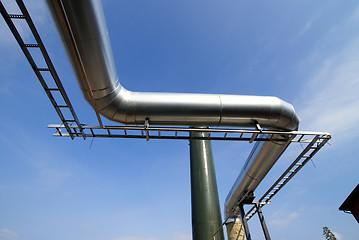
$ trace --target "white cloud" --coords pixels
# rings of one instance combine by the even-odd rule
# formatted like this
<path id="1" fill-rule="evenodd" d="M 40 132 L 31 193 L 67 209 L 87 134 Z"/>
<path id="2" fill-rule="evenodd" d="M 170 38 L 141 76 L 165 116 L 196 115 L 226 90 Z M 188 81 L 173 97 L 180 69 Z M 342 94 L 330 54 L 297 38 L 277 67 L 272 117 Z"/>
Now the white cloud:
<path id="1" fill-rule="evenodd" d="M 311 28 L 313 21 L 308 21 L 305 25 L 300 33 L 299 33 L 297 38 L 300 38 L 302 36 Z"/>
<path id="2" fill-rule="evenodd" d="M 344 240 L 344 239 L 343 235 L 337 232 L 333 232 L 333 233 L 337 239 L 338 240 Z"/>
<path id="3" fill-rule="evenodd" d="M 346 22 L 333 28 L 328 35 L 323 38 L 322 45 L 315 51 L 303 62 L 306 69 L 314 69 L 309 75 L 308 83 L 304 87 L 301 99 L 305 102 L 299 109 L 299 113 L 301 117 L 302 129 L 320 131 L 329 131 L 337 142 L 354 137 L 353 131 L 359 121 L 359 60 L 357 56 L 359 49 L 359 35 L 357 34 L 348 39 L 344 37 L 352 28 L 353 24 L 358 25 L 359 21 L 354 21 L 354 17 L 350 16 Z M 339 45 L 334 43 L 338 40 L 332 41 L 332 39 L 343 35 Z"/>
<path id="4" fill-rule="evenodd" d="M 297 212 L 291 211 L 293 212 L 289 212 L 283 209 L 281 209 L 276 211 L 269 217 L 268 222 L 271 226 L 278 230 L 284 229 L 287 226 L 291 224 L 291 222 L 292 222 L 299 217 L 299 213 Z"/>
<path id="5" fill-rule="evenodd" d="M 309 20 L 305 23 L 303 23 L 303 26 L 299 32 L 295 37 L 293 40 L 293 42 L 297 41 L 298 40 L 302 37 L 312 28 L 313 24 L 315 24 L 318 18 L 321 16 L 322 12 L 320 9 L 310 20 Z"/>
<path id="6" fill-rule="evenodd" d="M 359 85 L 359 59 L 354 59 L 355 52 L 359 50 L 359 41 L 350 46 L 341 54 L 344 56 L 336 56 L 326 60 L 307 86 L 305 90 L 308 96 L 306 108 L 302 109 L 300 116 L 309 129 L 317 129 L 331 131 L 335 134 L 337 138 L 351 135 L 350 132 L 355 128 L 355 124 L 359 122 L 359 99 L 358 95 Z"/>
<path id="7" fill-rule="evenodd" d="M 0 240 L 19 240 L 19 238 L 17 234 L 7 229 L 0 229 Z"/>

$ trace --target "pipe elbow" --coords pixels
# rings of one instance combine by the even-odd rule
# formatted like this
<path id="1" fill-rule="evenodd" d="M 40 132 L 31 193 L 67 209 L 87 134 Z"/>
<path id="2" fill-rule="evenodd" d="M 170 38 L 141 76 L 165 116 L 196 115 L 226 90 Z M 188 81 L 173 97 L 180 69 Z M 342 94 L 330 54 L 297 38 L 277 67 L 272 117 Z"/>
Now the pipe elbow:
<path id="1" fill-rule="evenodd" d="M 294 107 L 290 104 L 278 98 L 278 99 L 281 103 L 280 104 L 280 116 L 276 125 L 280 128 L 284 130 L 294 131 L 298 130 L 300 121 L 299 117 L 295 111 Z"/>
<path id="2" fill-rule="evenodd" d="M 124 124 L 131 122 L 131 118 L 132 114 L 127 111 L 134 108 L 128 107 L 135 104 L 131 100 L 132 92 L 127 90 L 122 86 L 118 85 L 111 93 L 105 96 L 100 98 L 94 99 L 94 104 L 91 104 L 101 115 L 110 120 Z"/>

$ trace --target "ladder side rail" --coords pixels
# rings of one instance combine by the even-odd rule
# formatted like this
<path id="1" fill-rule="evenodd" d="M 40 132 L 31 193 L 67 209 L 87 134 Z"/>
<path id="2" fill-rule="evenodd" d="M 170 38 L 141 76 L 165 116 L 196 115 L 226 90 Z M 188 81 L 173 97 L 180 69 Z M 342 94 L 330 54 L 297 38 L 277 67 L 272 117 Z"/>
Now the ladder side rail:
<path id="1" fill-rule="evenodd" d="M 81 124 L 69 99 L 64 88 L 60 79 L 49 56 L 47 51 L 37 30 L 31 18 L 29 13 L 26 8 L 22 0 L 16 0 L 17 3 L 33 35 L 36 41 L 44 59 L 54 81 L 59 90 L 61 95 L 63 99 L 70 111 L 73 118 L 76 123 L 78 128 L 82 134 L 83 138 L 87 138 L 86 137 Z"/>
<path id="2" fill-rule="evenodd" d="M 288 183 L 290 179 L 294 177 L 295 175 L 325 144 L 329 139 L 329 137 L 327 138 L 316 135 L 312 140 L 306 147 L 292 163 L 278 179 L 260 199 L 259 202 L 262 202 L 264 199 L 264 202 L 268 203 L 270 199 L 276 195 L 281 188 L 287 183 Z M 252 207 L 248 212 L 246 216 L 248 220 L 254 215 L 258 212 L 257 211 L 255 207 Z M 306 156 L 304 155 L 312 149 L 314 149 L 310 154 L 310 156 Z M 301 159 L 305 160 L 301 162 L 302 163 L 298 165 L 298 163 Z M 318 144 L 318 146 L 314 148 L 312 147 L 316 144 Z M 318 143 L 319 140 L 323 140 Z M 294 171 L 292 170 L 295 169 Z"/>
<path id="3" fill-rule="evenodd" d="M 27 48 L 21 36 L 12 20 L 1 2 L 0 3 L 0 11 L 3 16 L 3 17 L 9 28 L 19 45 L 30 65 L 37 77 L 45 91 L 51 102 L 54 106 L 56 111 L 64 125 L 64 126 L 70 135 L 70 136 L 73 140 L 74 137 L 72 133 L 71 129 L 65 120 L 65 119 L 60 109 L 55 107 L 57 104 L 51 93 L 48 89 L 48 87 L 46 83 L 36 65 L 36 64 Z M 24 18 L 17 17 L 15 18 L 22 19 Z"/>

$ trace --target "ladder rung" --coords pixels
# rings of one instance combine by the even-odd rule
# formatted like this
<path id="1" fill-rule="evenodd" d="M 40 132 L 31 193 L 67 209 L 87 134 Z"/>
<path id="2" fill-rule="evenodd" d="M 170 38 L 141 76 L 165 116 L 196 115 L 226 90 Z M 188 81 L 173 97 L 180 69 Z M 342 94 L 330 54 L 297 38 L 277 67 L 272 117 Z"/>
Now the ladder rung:
<path id="1" fill-rule="evenodd" d="M 290 170 L 289 173 L 296 173 L 298 171 L 294 170 Z"/>
<path id="2" fill-rule="evenodd" d="M 273 188 L 273 190 L 277 191 L 278 190 L 280 189 L 278 188 Z"/>
<path id="3" fill-rule="evenodd" d="M 50 71 L 49 68 L 37 68 L 38 71 Z"/>
<path id="4" fill-rule="evenodd" d="M 300 166 L 304 165 L 301 163 L 296 163 L 295 165 Z"/>
<path id="5" fill-rule="evenodd" d="M 80 130 L 82 137 L 86 138 L 85 134 L 81 126 L 72 106 L 57 74 L 50 58 L 35 27 L 25 6 L 21 0 L 16 0 L 18 6 L 21 12 L 16 12 L 13 14 L 8 14 L 2 3 L 0 3 L 1 7 L 1 12 L 5 19 L 9 28 L 23 51 L 23 52 L 31 66 L 51 102 L 60 118 L 64 126 L 72 139 L 78 135 L 73 135 L 73 131 L 77 134 Z M 33 40 L 25 43 L 22 38 L 20 33 L 15 25 L 15 21 L 11 19 L 25 19 L 30 34 Z M 32 56 L 29 48 L 40 48 L 42 59 L 47 63 L 43 65 L 37 65 Z M 52 88 L 48 88 L 48 82 L 44 78 L 43 71 L 51 72 L 52 79 L 56 85 Z M 52 91 L 57 91 L 61 93 L 62 99 L 66 102 L 59 104 L 57 103 Z M 71 111 L 71 116 L 67 116 L 72 120 L 65 120 L 62 110 L 67 111 L 59 108 L 67 108 Z M 78 129 L 74 128 L 75 124 L 71 126 L 71 123 L 76 123 Z M 59 135 L 61 135 L 61 133 L 58 128 Z"/>
<path id="6" fill-rule="evenodd" d="M 25 47 L 31 48 L 35 47 L 39 47 L 39 45 L 37 44 L 25 44 Z"/>
<path id="7" fill-rule="evenodd" d="M 10 19 L 11 18 L 18 19 L 25 19 L 25 16 L 20 14 L 9 14 Z"/>
<path id="8" fill-rule="evenodd" d="M 303 154 L 303 158 L 310 158 L 312 156 L 304 155 Z"/>

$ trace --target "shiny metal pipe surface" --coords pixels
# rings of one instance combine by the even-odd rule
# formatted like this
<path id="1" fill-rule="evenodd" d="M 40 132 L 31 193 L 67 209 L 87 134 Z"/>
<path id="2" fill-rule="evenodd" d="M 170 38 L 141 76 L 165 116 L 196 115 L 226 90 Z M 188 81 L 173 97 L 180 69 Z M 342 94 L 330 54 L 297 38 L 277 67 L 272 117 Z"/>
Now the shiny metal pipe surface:
<path id="1" fill-rule="evenodd" d="M 283 141 L 277 141 L 282 139 L 289 140 L 288 136 L 283 136 L 279 137 L 273 137 L 271 141 L 260 141 L 256 142 L 252 150 L 239 175 L 227 196 L 225 202 L 225 214 L 226 218 L 230 215 L 235 218 L 238 214 L 238 211 L 233 211 L 233 208 L 236 208 L 238 201 L 240 200 L 248 193 L 255 190 L 259 184 L 269 171 L 283 152 L 287 146 L 287 142 Z M 261 137 L 266 137 L 271 138 L 265 135 Z"/>
<path id="2" fill-rule="evenodd" d="M 151 125 L 212 126 L 253 126 L 254 123 L 258 123 L 263 127 L 287 130 L 296 130 L 299 120 L 294 110 L 293 106 L 275 97 L 205 94 L 165 93 L 134 92 L 127 90 L 120 85 L 112 53 L 111 46 L 101 1 L 97 0 L 48 0 L 48 3 L 73 65 L 81 88 L 86 99 L 91 103 L 91 96 L 96 108 L 102 115 L 109 119 L 121 123 L 143 125 L 147 118 Z"/>
<path id="3" fill-rule="evenodd" d="M 151 125 L 204 126 L 239 126 L 243 127 L 252 126 L 257 123 L 266 128 L 287 131 L 298 130 L 299 119 L 292 105 L 275 97 L 203 94 L 134 92 L 127 90 L 120 85 L 113 57 L 102 5 L 100 0 L 47 0 L 50 9 L 70 58 L 84 96 L 100 114 L 111 120 L 126 124 L 143 125 L 147 119 Z M 250 186 L 257 186 L 273 165 L 284 148 L 283 143 L 267 141 L 256 144 L 244 167 L 226 200 L 226 212 L 234 207 L 236 203 L 246 192 Z"/>

